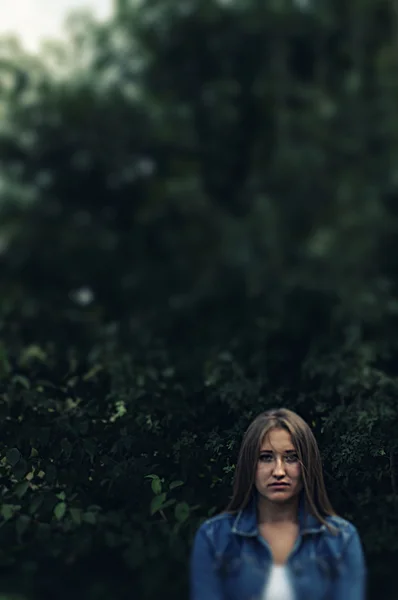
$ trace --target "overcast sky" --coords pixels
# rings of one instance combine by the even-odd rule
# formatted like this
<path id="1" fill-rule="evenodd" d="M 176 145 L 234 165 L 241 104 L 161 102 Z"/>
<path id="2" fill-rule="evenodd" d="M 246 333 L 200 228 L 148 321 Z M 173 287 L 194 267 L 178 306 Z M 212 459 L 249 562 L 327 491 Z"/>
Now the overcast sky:
<path id="1" fill-rule="evenodd" d="M 60 37 L 62 33 L 62 24 L 69 10 L 79 8 L 91 8 L 98 19 L 107 18 L 111 13 L 113 6 L 113 0 L 0 0 L 0 36 L 7 33 L 17 33 L 20 37 L 23 44 L 28 50 L 37 51 L 41 40 L 50 37 Z"/>

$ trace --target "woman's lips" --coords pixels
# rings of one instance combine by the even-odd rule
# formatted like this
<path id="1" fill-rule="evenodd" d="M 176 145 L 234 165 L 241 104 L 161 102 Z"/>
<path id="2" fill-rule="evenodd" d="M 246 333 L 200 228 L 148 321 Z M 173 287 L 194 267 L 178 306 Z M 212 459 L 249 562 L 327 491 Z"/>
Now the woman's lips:
<path id="1" fill-rule="evenodd" d="M 281 484 L 277 483 L 279 484 L 270 484 L 269 488 L 270 487 L 275 488 L 284 488 L 288 487 L 289 484 L 284 483 L 286 484 L 279 483 Z"/>

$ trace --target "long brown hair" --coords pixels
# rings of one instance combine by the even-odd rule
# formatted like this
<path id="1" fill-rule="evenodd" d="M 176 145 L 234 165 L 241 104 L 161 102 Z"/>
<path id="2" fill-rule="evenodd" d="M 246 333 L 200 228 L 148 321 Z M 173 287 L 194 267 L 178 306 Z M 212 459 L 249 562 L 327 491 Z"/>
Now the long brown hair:
<path id="1" fill-rule="evenodd" d="M 280 428 L 287 430 L 291 435 L 302 469 L 302 477 L 306 508 L 312 515 L 329 528 L 328 524 L 325 519 L 326 516 L 335 516 L 336 514 L 332 507 L 325 488 L 321 458 L 317 442 L 308 424 L 297 413 L 285 408 L 269 410 L 257 416 L 249 426 L 244 435 L 241 446 L 236 467 L 232 498 L 224 512 L 235 513 L 247 506 L 250 500 L 254 486 L 256 470 L 261 446 L 265 436 L 271 429 Z"/>

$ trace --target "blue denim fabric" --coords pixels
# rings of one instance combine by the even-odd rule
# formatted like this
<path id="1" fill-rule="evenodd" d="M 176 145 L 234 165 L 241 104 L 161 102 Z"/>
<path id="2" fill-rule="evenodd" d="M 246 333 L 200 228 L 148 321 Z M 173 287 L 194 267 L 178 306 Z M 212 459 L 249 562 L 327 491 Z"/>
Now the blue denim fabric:
<path id="1" fill-rule="evenodd" d="M 270 548 L 266 541 L 260 536 L 257 524 L 256 509 L 256 499 L 254 495 L 247 508 L 234 515 L 224 513 L 210 519 L 201 525 L 196 534 L 191 556 L 190 600 L 261 600 L 264 588 L 268 580 L 272 559 Z M 338 534 L 333 534 L 313 516 L 305 512 L 303 498 L 299 510 L 299 536 L 286 564 L 296 600 L 365 600 L 366 568 L 363 550 L 358 533 L 354 525 L 340 517 L 327 517 L 326 521 L 336 529 Z"/>

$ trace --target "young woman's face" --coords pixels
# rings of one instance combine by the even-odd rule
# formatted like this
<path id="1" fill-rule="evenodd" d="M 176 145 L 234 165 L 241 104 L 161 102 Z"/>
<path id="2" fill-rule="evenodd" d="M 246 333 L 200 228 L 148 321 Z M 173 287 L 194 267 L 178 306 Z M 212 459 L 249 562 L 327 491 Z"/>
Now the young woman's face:
<path id="1" fill-rule="evenodd" d="M 291 500 L 299 494 L 302 488 L 301 470 L 301 466 L 289 432 L 280 428 L 269 431 L 262 443 L 259 456 L 256 473 L 255 484 L 257 490 L 262 497 L 274 503 L 284 503 Z"/>

